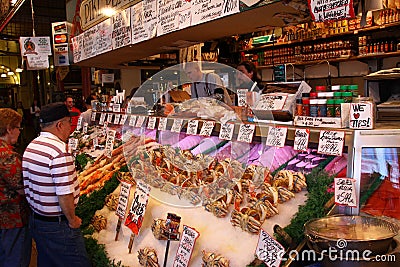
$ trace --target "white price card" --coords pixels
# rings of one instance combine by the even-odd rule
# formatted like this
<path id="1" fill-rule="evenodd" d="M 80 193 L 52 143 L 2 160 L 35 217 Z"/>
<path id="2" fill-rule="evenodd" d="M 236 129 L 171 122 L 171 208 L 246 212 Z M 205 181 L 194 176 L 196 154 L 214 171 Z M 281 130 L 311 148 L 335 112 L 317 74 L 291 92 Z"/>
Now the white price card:
<path id="1" fill-rule="evenodd" d="M 269 127 L 268 138 L 267 136 L 266 144 L 267 146 L 280 147 L 284 147 L 287 134 L 287 127 Z"/>
<path id="2" fill-rule="evenodd" d="M 351 178 L 336 178 L 334 179 L 335 199 L 335 203 L 339 205 L 342 205 L 352 207 L 358 207 L 357 199 L 356 194 L 356 183 L 355 185 L 356 180 Z"/>
<path id="3" fill-rule="evenodd" d="M 105 148 L 104 155 L 109 158 L 113 157 L 112 156 L 112 153 L 114 145 L 114 143 L 116 132 L 115 130 L 109 130 L 107 133 Z"/>
<path id="4" fill-rule="evenodd" d="M 199 121 L 197 120 L 189 120 L 187 125 L 187 129 L 186 133 L 190 135 L 195 135 L 197 134 Z"/>
<path id="5" fill-rule="evenodd" d="M 121 115 L 122 114 L 115 114 L 114 119 L 114 123 L 115 125 L 119 124 L 120 119 Z"/>
<path id="6" fill-rule="evenodd" d="M 257 104 L 255 109 L 260 110 L 282 110 L 285 104 L 286 100 L 288 96 L 287 94 L 277 93 L 273 93 L 275 94 L 269 94 L 261 95 L 261 97 L 258 103 Z"/>
<path id="7" fill-rule="evenodd" d="M 106 115 L 106 113 L 101 113 L 99 121 L 99 125 L 103 125 L 105 121 Z"/>
<path id="8" fill-rule="evenodd" d="M 78 119 L 76 130 L 79 131 L 82 127 L 82 122 L 83 118 L 81 114 L 80 117 Z"/>
<path id="9" fill-rule="evenodd" d="M 128 183 L 122 181 L 121 183 L 120 190 L 118 205 L 116 211 L 116 215 L 122 219 L 125 217 L 126 212 L 128 204 L 130 191 L 132 185 Z"/>
<path id="10" fill-rule="evenodd" d="M 171 127 L 171 132 L 174 132 L 179 133 L 181 130 L 183 123 L 183 119 L 174 119 L 173 122 L 172 129 Z"/>
<path id="11" fill-rule="evenodd" d="M 282 260 L 282 256 L 284 255 L 285 250 L 283 246 L 265 231 L 261 228 L 260 231 L 257 245 L 256 252 L 255 253 L 258 259 L 262 261 L 269 267 L 279 267 Z"/>
<path id="12" fill-rule="evenodd" d="M 91 116 L 91 121 L 95 121 L 96 119 L 96 112 L 92 111 Z"/>
<path id="13" fill-rule="evenodd" d="M 163 131 L 165 131 L 167 128 L 167 120 L 169 120 L 165 117 L 163 117 L 159 119 L 158 130 Z"/>
<path id="14" fill-rule="evenodd" d="M 110 124 L 112 124 L 113 114 L 112 113 L 108 113 L 107 116 L 107 122 Z"/>
<path id="15" fill-rule="evenodd" d="M 108 131 L 108 122 L 104 122 L 104 124 L 102 130 L 102 135 L 105 136 L 107 135 Z"/>
<path id="16" fill-rule="evenodd" d="M 133 115 L 131 115 L 130 118 L 129 122 L 129 126 L 130 126 L 134 127 L 136 123 L 137 116 Z"/>
<path id="17" fill-rule="evenodd" d="M 249 143 L 253 142 L 252 141 L 255 129 L 255 124 L 240 124 L 239 131 L 237 139 L 237 141 Z"/>
<path id="18" fill-rule="evenodd" d="M 118 104 L 114 103 L 113 106 L 113 112 L 116 112 L 117 113 L 121 111 L 120 104 Z"/>
<path id="19" fill-rule="evenodd" d="M 155 129 L 157 118 L 158 117 L 149 117 L 148 120 L 147 128 L 150 129 Z"/>
<path id="20" fill-rule="evenodd" d="M 200 234 L 195 229 L 190 227 L 186 225 L 183 225 L 183 230 L 182 234 L 176 255 L 174 260 L 173 267 L 185 267 L 189 266 L 189 262 L 195 245 L 196 241 Z"/>
<path id="21" fill-rule="evenodd" d="M 294 146 L 294 150 L 299 151 L 307 151 L 308 147 L 310 132 L 310 130 L 308 129 L 301 129 L 297 128 L 295 129 Z"/>
<path id="22" fill-rule="evenodd" d="M 86 122 L 84 122 L 83 127 L 83 133 L 86 134 L 88 130 L 88 123 Z"/>
<path id="23" fill-rule="evenodd" d="M 120 121 L 119 122 L 120 125 L 124 125 L 128 117 L 128 115 L 127 114 L 123 114 L 121 117 Z"/>
<path id="24" fill-rule="evenodd" d="M 246 94 L 248 91 L 248 89 L 237 89 L 238 105 L 239 106 L 246 106 L 247 103 L 246 98 Z"/>
<path id="25" fill-rule="evenodd" d="M 200 131 L 200 135 L 203 136 L 207 136 L 207 137 L 211 135 L 215 125 L 215 122 L 213 121 L 203 121 L 202 127 Z"/>
<path id="26" fill-rule="evenodd" d="M 373 104 L 370 102 L 362 102 L 360 103 L 351 103 L 350 106 L 350 120 L 349 127 L 353 129 L 373 129 Z"/>
<path id="27" fill-rule="evenodd" d="M 95 150 L 98 146 L 98 136 L 96 135 L 93 139 L 93 147 Z"/>
<path id="28" fill-rule="evenodd" d="M 137 180 L 136 190 L 133 199 L 131 207 L 127 217 L 125 221 L 125 226 L 127 226 L 134 234 L 138 235 L 143 222 L 145 211 L 147 207 L 149 195 L 151 189 L 150 186 L 145 183 L 141 180 Z"/>
<path id="29" fill-rule="evenodd" d="M 77 138 L 69 138 L 68 141 L 68 149 L 69 153 L 71 153 L 77 150 L 77 149 L 79 142 Z"/>
<path id="30" fill-rule="evenodd" d="M 345 132 L 343 131 L 339 131 L 321 130 L 320 133 L 318 147 L 318 152 L 319 154 L 323 154 L 337 156 L 341 156 L 343 151 L 345 136 Z"/>
<path id="31" fill-rule="evenodd" d="M 145 116 L 138 116 L 137 120 L 136 121 L 135 127 L 139 128 L 142 127 L 145 120 Z"/>
<path id="32" fill-rule="evenodd" d="M 234 129 L 234 124 L 232 123 L 224 123 L 226 124 L 221 124 L 220 132 L 219 135 L 219 139 L 228 140 L 232 140 Z"/>

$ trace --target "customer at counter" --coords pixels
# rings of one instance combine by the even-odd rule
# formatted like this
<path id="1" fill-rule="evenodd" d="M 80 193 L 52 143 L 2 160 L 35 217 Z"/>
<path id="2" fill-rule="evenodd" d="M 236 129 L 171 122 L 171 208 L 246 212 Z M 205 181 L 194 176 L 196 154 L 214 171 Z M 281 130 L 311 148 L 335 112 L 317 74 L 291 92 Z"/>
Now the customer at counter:
<path id="1" fill-rule="evenodd" d="M 237 70 L 241 72 L 244 75 L 239 75 L 237 76 L 238 88 L 248 89 L 251 90 L 255 83 L 255 86 L 252 91 L 259 92 L 257 91 L 262 91 L 263 87 L 261 78 L 258 76 L 258 72 L 256 67 L 253 62 L 247 61 L 241 61 L 237 66 Z"/>

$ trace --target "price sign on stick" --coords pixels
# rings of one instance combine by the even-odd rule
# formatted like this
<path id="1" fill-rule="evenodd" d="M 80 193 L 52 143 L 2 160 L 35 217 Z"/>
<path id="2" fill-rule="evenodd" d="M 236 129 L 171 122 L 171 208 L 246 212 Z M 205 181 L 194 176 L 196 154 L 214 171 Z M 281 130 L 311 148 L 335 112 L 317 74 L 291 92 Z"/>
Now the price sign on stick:
<path id="1" fill-rule="evenodd" d="M 165 252 L 164 261 L 163 267 L 166 267 L 168 257 L 168 253 L 171 239 L 172 240 L 178 240 L 179 238 L 179 229 L 181 218 L 181 217 L 177 215 L 172 213 L 168 213 L 167 215 L 167 219 L 165 223 L 165 227 L 166 229 L 168 238 Z"/>
<path id="2" fill-rule="evenodd" d="M 171 129 L 171 133 L 172 132 L 180 133 L 183 123 L 183 119 L 174 119 L 173 124 Z"/>
<path id="3" fill-rule="evenodd" d="M 310 133 L 310 130 L 308 129 L 296 129 L 295 131 L 294 146 L 294 150 L 301 151 L 305 151 L 308 149 L 308 145 Z"/>
<path id="4" fill-rule="evenodd" d="M 82 127 L 82 121 L 83 119 L 81 115 L 78 119 L 76 130 L 79 131 Z"/>
<path id="5" fill-rule="evenodd" d="M 119 197 L 118 205 L 116 211 L 116 215 L 119 217 L 117 225 L 116 232 L 115 241 L 117 241 L 122 222 L 122 221 L 125 217 L 126 212 L 128 204 L 129 197 L 130 191 L 132 185 L 128 183 L 124 182 L 121 182 L 120 192 Z"/>
<path id="6" fill-rule="evenodd" d="M 103 125 L 105 121 L 106 115 L 106 113 L 101 113 L 99 121 L 99 125 Z"/>
<path id="7" fill-rule="evenodd" d="M 78 139 L 74 138 L 69 138 L 68 141 L 68 149 L 69 153 L 71 153 L 77 150 L 78 144 L 79 143 Z"/>
<path id="8" fill-rule="evenodd" d="M 222 124 L 220 129 L 219 138 L 225 140 L 231 140 L 233 135 L 234 129 L 234 124 L 232 123 L 225 123 L 227 124 Z"/>
<path id="9" fill-rule="evenodd" d="M 163 131 L 165 131 L 167 127 L 167 118 L 163 117 L 161 118 L 160 118 L 158 126 L 158 130 Z"/>
<path id="10" fill-rule="evenodd" d="M 345 136 L 345 132 L 343 131 L 339 131 L 321 130 L 320 133 L 318 147 L 318 153 L 336 156 L 341 156 L 342 154 L 344 143 Z"/>
<path id="11" fill-rule="evenodd" d="M 121 119 L 119 123 L 120 125 L 124 125 L 128 117 L 128 116 L 129 115 L 125 114 L 121 116 Z"/>
<path id="12" fill-rule="evenodd" d="M 120 119 L 121 115 L 122 114 L 115 114 L 114 119 L 114 123 L 115 125 L 119 124 Z"/>
<path id="13" fill-rule="evenodd" d="M 108 113 L 107 116 L 107 121 L 110 125 L 112 123 L 113 115 L 112 113 Z"/>
<path id="14" fill-rule="evenodd" d="M 284 255 L 285 250 L 283 246 L 272 237 L 266 232 L 262 229 L 261 229 L 259 234 L 258 245 L 257 243 L 256 253 L 255 253 L 258 259 L 262 261 L 269 267 L 279 267 L 282 259 L 282 255 Z"/>
<path id="15" fill-rule="evenodd" d="M 131 207 L 127 217 L 125 221 L 125 226 L 127 226 L 132 232 L 128 246 L 130 254 L 132 247 L 135 235 L 138 235 L 143 222 L 143 220 L 148 201 L 149 194 L 151 189 L 147 184 L 140 180 L 137 181 L 136 189 Z"/>
<path id="16" fill-rule="evenodd" d="M 215 124 L 215 122 L 213 121 L 204 121 L 202 127 L 200 131 L 200 135 L 205 136 L 210 136 L 214 128 Z"/>
<path id="17" fill-rule="evenodd" d="M 130 126 L 134 127 L 136 122 L 137 117 L 133 115 L 131 115 L 130 118 L 129 122 L 129 126 Z"/>
<path id="18" fill-rule="evenodd" d="M 148 120 L 147 128 L 150 129 L 155 129 L 157 118 L 155 117 L 149 117 Z"/>
<path id="19" fill-rule="evenodd" d="M 255 124 L 241 124 L 239 128 L 239 132 L 238 135 L 237 140 L 241 142 L 251 143 L 252 141 L 255 129 Z"/>
<path id="20" fill-rule="evenodd" d="M 91 116 L 91 121 L 95 121 L 96 119 L 96 115 L 97 113 L 92 111 Z"/>
<path id="21" fill-rule="evenodd" d="M 88 123 L 86 122 L 83 123 L 83 129 L 82 131 L 85 135 L 87 133 L 88 129 Z"/>
<path id="22" fill-rule="evenodd" d="M 113 112 L 117 112 L 115 113 L 120 112 L 121 108 L 120 110 L 120 104 L 118 104 L 114 103 L 113 106 Z"/>
<path id="23" fill-rule="evenodd" d="M 104 154 L 109 158 L 113 157 L 112 156 L 112 153 L 114 145 L 114 143 L 116 132 L 115 130 L 109 130 L 107 134 L 105 147 L 105 151 Z"/>
<path id="24" fill-rule="evenodd" d="M 145 120 L 145 117 L 143 116 L 138 116 L 137 120 L 136 121 L 135 127 L 139 128 L 142 127 Z"/>
<path id="25" fill-rule="evenodd" d="M 108 123 L 106 122 L 105 121 L 103 127 L 102 131 L 102 135 L 105 136 L 107 135 L 108 131 Z"/>
<path id="26" fill-rule="evenodd" d="M 186 133 L 190 135 L 195 135 L 197 134 L 199 121 L 197 120 L 189 120 L 187 127 L 187 129 Z"/>
<path id="27" fill-rule="evenodd" d="M 335 203 L 339 205 L 342 205 L 352 207 L 356 207 L 358 206 L 356 194 L 355 179 L 349 178 L 336 178 L 334 179 L 335 189 Z"/>
<path id="28" fill-rule="evenodd" d="M 266 143 L 267 146 L 282 147 L 284 147 L 287 134 L 287 127 L 269 127 L 269 131 Z"/>
<path id="29" fill-rule="evenodd" d="M 238 105 L 239 106 L 246 106 L 247 102 L 246 104 L 246 94 L 248 91 L 248 89 L 237 89 Z"/>
<path id="30" fill-rule="evenodd" d="M 193 228 L 191 228 L 188 226 L 184 225 L 182 235 L 175 258 L 173 265 L 173 267 L 185 267 L 189 266 L 189 262 L 192 254 L 195 243 L 200 234 Z"/>

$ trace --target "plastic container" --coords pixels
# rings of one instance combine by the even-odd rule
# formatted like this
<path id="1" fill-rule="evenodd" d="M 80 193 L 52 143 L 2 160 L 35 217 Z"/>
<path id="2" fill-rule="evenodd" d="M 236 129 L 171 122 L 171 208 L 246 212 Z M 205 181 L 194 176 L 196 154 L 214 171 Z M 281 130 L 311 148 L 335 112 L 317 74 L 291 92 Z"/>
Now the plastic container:
<path id="1" fill-rule="evenodd" d="M 310 99 L 310 116 L 313 117 L 318 117 L 318 100 L 316 99 Z"/>
<path id="2" fill-rule="evenodd" d="M 340 91 L 342 92 L 346 92 L 348 89 L 348 85 L 340 85 Z"/>
<path id="3" fill-rule="evenodd" d="M 318 93 L 316 92 L 310 92 L 310 99 L 316 99 L 318 97 Z"/>
<path id="4" fill-rule="evenodd" d="M 302 99 L 298 98 L 297 100 L 296 98 L 296 106 L 295 115 L 298 116 L 302 116 L 303 114 L 303 110 Z"/>
<path id="5" fill-rule="evenodd" d="M 327 117 L 335 117 L 335 100 L 333 99 L 327 99 Z"/>
<path id="6" fill-rule="evenodd" d="M 353 94 L 352 92 L 342 92 L 342 99 L 343 99 L 345 103 L 350 103 L 352 102 Z"/>
<path id="7" fill-rule="evenodd" d="M 341 117 L 341 104 L 344 103 L 344 99 L 335 99 L 335 117 Z"/>
<path id="8" fill-rule="evenodd" d="M 316 91 L 319 92 L 325 92 L 326 90 L 326 86 L 316 86 Z"/>
<path id="9" fill-rule="evenodd" d="M 332 85 L 331 87 L 331 91 L 339 91 L 340 89 L 340 85 Z"/>
<path id="10" fill-rule="evenodd" d="M 334 93 L 334 99 L 342 99 L 342 92 L 337 91 L 335 92 Z"/>
<path id="11" fill-rule="evenodd" d="M 355 97 L 359 96 L 358 95 L 358 85 L 349 85 L 348 87 L 348 91 L 351 92 L 352 92 L 352 96 Z"/>
<path id="12" fill-rule="evenodd" d="M 318 117 L 327 117 L 327 99 L 319 99 L 317 100 L 318 104 Z"/>
<path id="13" fill-rule="evenodd" d="M 308 98 L 302 98 L 302 109 L 303 107 L 302 114 L 304 116 L 310 116 L 310 99 Z"/>

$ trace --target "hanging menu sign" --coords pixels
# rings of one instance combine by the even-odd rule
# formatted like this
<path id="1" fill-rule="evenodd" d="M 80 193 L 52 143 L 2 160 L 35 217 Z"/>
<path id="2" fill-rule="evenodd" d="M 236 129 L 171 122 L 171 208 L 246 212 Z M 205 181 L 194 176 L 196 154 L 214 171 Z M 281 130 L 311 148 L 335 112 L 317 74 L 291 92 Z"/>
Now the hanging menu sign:
<path id="1" fill-rule="evenodd" d="M 339 131 L 322 130 L 320 133 L 318 147 L 318 153 L 323 154 L 337 156 L 341 156 L 342 154 L 344 143 L 345 136 L 345 132 L 343 131 Z"/>
<path id="2" fill-rule="evenodd" d="M 288 96 L 287 94 L 264 94 L 266 95 L 261 95 L 261 97 L 257 104 L 255 109 L 260 110 L 282 110 L 285 104 L 286 100 Z"/>
<path id="3" fill-rule="evenodd" d="M 130 14 L 130 8 L 125 9 L 119 12 L 111 18 L 113 28 L 112 33 L 112 49 L 117 49 L 124 46 L 131 44 L 131 35 Z"/>
<path id="4" fill-rule="evenodd" d="M 183 123 L 183 119 L 174 119 L 173 122 L 172 129 L 171 127 L 171 132 L 173 132 L 180 133 Z"/>
<path id="5" fill-rule="evenodd" d="M 144 13 L 143 18 L 146 32 L 148 33 L 148 39 L 156 37 L 157 33 L 158 13 L 158 9 L 157 0 L 144 0 L 143 3 L 143 11 Z"/>
<path id="6" fill-rule="evenodd" d="M 139 128 L 142 127 L 145 120 L 145 117 L 143 116 L 138 116 L 137 120 L 136 121 L 135 127 Z"/>
<path id="7" fill-rule="evenodd" d="M 226 124 L 221 124 L 220 132 L 219 134 L 219 138 L 225 140 L 231 140 L 233 135 L 234 129 L 234 124 L 232 123 L 224 123 Z"/>
<path id="8" fill-rule="evenodd" d="M 99 125 L 103 125 L 106 117 L 106 113 L 101 113 L 99 121 Z"/>
<path id="9" fill-rule="evenodd" d="M 237 89 L 238 105 L 239 106 L 246 106 L 247 102 L 246 104 L 246 94 L 248 91 L 248 89 Z"/>
<path id="10" fill-rule="evenodd" d="M 200 131 L 200 135 L 205 136 L 210 136 L 214 128 L 215 124 L 215 122 L 213 121 L 203 121 L 203 123 L 202 127 Z"/>
<path id="11" fill-rule="evenodd" d="M 82 60 L 84 60 L 83 55 L 83 34 L 81 34 L 72 38 L 71 39 L 72 44 L 73 62 L 75 63 L 79 62 Z"/>
<path id="12" fill-rule="evenodd" d="M 309 138 L 310 134 L 310 130 L 308 129 L 296 129 L 295 131 L 294 146 L 294 150 L 299 151 L 307 151 L 308 147 Z"/>
<path id="13" fill-rule="evenodd" d="M 134 127 L 136 122 L 137 117 L 133 115 L 131 115 L 130 118 L 129 122 L 129 126 L 130 126 Z"/>
<path id="14" fill-rule="evenodd" d="M 180 9 L 179 16 L 179 29 L 183 29 L 188 27 L 191 26 L 191 18 L 192 16 L 191 1 L 182 1 L 182 5 Z"/>
<path id="15" fill-rule="evenodd" d="M 114 123 L 115 125 L 119 124 L 120 119 L 121 115 L 122 114 L 115 114 L 114 119 Z"/>
<path id="16" fill-rule="evenodd" d="M 159 36 L 175 31 L 179 29 L 179 13 L 181 5 L 182 5 L 181 0 L 159 0 L 158 3 L 158 17 L 157 32 L 157 36 Z"/>
<path id="17" fill-rule="evenodd" d="M 178 248 L 173 265 L 173 267 L 185 267 L 189 266 L 189 263 L 196 241 L 200 234 L 195 229 L 190 227 L 186 225 L 183 225 L 183 230 L 182 234 Z"/>
<path id="18" fill-rule="evenodd" d="M 121 183 L 120 190 L 118 205 L 116 209 L 116 214 L 119 218 L 123 219 L 125 216 L 128 204 L 130 191 L 132 185 L 128 183 L 122 181 Z"/>
<path id="19" fill-rule="evenodd" d="M 120 125 L 124 125 L 127 119 L 128 116 L 129 115 L 125 114 L 121 116 L 121 119 L 119 123 Z"/>
<path id="20" fill-rule="evenodd" d="M 253 142 L 252 141 L 255 129 L 255 124 L 240 124 L 239 131 L 237 139 L 237 141 L 249 143 Z"/>
<path id="21" fill-rule="evenodd" d="M 353 0 L 308 0 L 309 6 L 310 12 L 311 10 L 311 15 L 314 21 L 319 22 L 334 20 L 340 20 L 348 18 L 354 18 L 355 15 L 353 5 Z"/>
<path id="22" fill-rule="evenodd" d="M 187 129 L 186 133 L 190 135 L 195 135 L 197 134 L 199 121 L 197 120 L 189 120 L 187 127 Z"/>
<path id="23" fill-rule="evenodd" d="M 334 179 L 335 187 L 335 203 L 339 205 L 342 205 L 352 207 L 358 207 L 357 199 L 356 196 L 356 192 L 355 179 L 349 178 L 336 178 Z"/>
<path id="24" fill-rule="evenodd" d="M 148 120 L 147 128 L 150 129 L 155 129 L 157 118 L 155 117 L 149 117 Z"/>
<path id="25" fill-rule="evenodd" d="M 97 52 L 96 53 L 97 45 L 97 26 L 94 26 L 83 33 L 83 47 L 85 58 L 90 58 L 96 56 Z"/>
<path id="26" fill-rule="evenodd" d="M 112 31 L 113 27 L 111 24 L 111 20 L 110 18 L 102 22 L 97 25 L 97 33 L 96 46 L 97 44 L 96 50 L 98 55 L 112 50 Z"/>
<path id="27" fill-rule="evenodd" d="M 158 130 L 163 131 L 165 131 L 167 127 L 167 118 L 165 117 L 163 117 L 159 119 Z"/>
<path id="28" fill-rule="evenodd" d="M 268 136 L 266 141 L 266 145 L 268 146 L 279 147 L 284 147 L 287 134 L 287 127 L 269 127 L 269 131 Z"/>
<path id="29" fill-rule="evenodd" d="M 155 37 L 156 33 L 157 25 L 157 7 L 156 9 L 157 4 L 156 0 L 144 0 L 131 7 L 131 12 L 132 34 L 132 44 L 133 44 Z"/>
<path id="30" fill-rule="evenodd" d="M 285 250 L 283 246 L 265 231 L 262 229 L 260 229 L 259 237 L 255 254 L 259 260 L 263 261 L 268 267 L 279 267 L 282 259 L 282 255 L 284 255 Z"/>
<path id="31" fill-rule="evenodd" d="M 351 103 L 350 106 L 350 122 L 349 127 L 353 129 L 373 129 L 373 106 L 372 102 L 362 102 L 360 103 Z"/>
<path id="32" fill-rule="evenodd" d="M 27 62 L 27 70 L 37 70 L 48 69 L 49 67 L 49 60 L 47 55 L 40 55 L 42 54 L 36 55 L 32 54 L 28 54 L 27 56 L 26 54 Z"/>
<path id="33" fill-rule="evenodd" d="M 192 2 L 192 26 L 195 25 L 223 17 L 222 16 L 224 4 L 224 0 L 213 0 L 207 1 L 198 0 L 194 1 L 190 1 Z"/>

